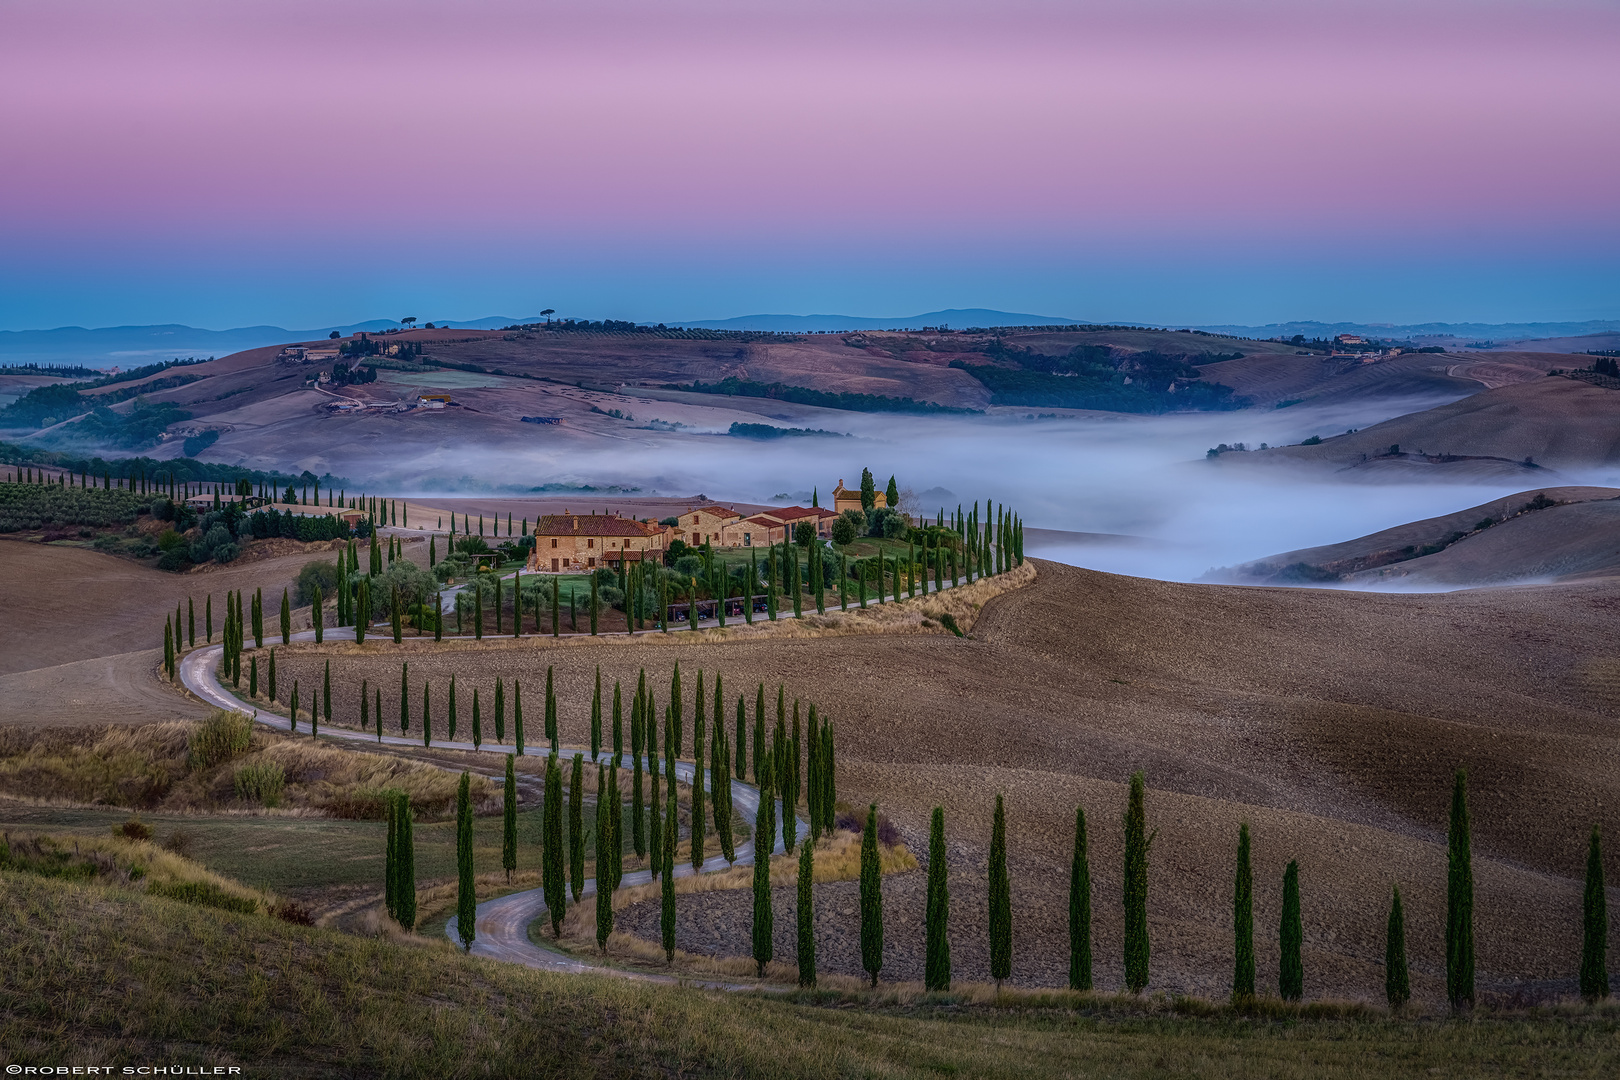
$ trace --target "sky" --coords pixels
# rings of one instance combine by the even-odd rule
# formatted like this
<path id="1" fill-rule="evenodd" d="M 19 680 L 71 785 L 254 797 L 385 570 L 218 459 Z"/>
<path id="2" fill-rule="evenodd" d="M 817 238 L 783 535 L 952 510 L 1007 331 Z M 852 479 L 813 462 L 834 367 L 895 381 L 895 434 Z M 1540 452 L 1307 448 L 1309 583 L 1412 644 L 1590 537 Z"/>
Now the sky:
<path id="1" fill-rule="evenodd" d="M 767 312 L 902 315 L 948 307 L 988 307 L 1090 319 L 1170 323 L 1503 321 L 1620 318 L 1620 64 L 1620 7 L 1611 2 L 1264 0 L 1085 2 L 598 0 L 589 3 L 471 2 L 6 0 L 0 25 L 0 329 L 132 323 L 317 326 L 381 317 L 464 320 L 497 313 L 673 321 Z"/>

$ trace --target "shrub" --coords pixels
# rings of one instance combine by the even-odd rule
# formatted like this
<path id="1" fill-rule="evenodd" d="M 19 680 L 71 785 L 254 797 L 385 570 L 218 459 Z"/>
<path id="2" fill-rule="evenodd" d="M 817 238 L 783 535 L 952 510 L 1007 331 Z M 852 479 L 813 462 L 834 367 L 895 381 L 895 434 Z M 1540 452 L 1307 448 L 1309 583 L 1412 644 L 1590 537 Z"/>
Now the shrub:
<path id="1" fill-rule="evenodd" d="M 193 833 L 183 828 L 175 828 L 166 839 L 163 845 L 165 849 L 179 856 L 189 858 L 193 851 L 195 840 Z"/>
<path id="2" fill-rule="evenodd" d="M 235 896 L 206 881 L 194 881 L 186 882 L 176 881 L 172 882 L 153 882 L 147 887 L 148 894 L 196 905 L 243 913 L 256 913 L 259 907 L 256 900 Z"/>
<path id="3" fill-rule="evenodd" d="M 834 543 L 841 546 L 850 544 L 858 537 L 857 527 L 849 521 L 847 516 L 842 515 L 833 523 L 831 537 Z"/>
<path id="4" fill-rule="evenodd" d="M 1322 441 L 1321 437 L 1314 435 L 1302 441 L 1301 446 L 1311 446 L 1320 445 Z"/>
<path id="5" fill-rule="evenodd" d="M 958 637 L 963 637 L 964 633 L 960 628 L 952 613 L 948 612 L 942 612 L 937 616 L 939 621 L 945 628 Z"/>
<path id="6" fill-rule="evenodd" d="M 335 562 L 315 560 L 305 564 L 300 570 L 294 587 L 294 603 L 298 606 L 304 606 L 312 603 L 315 588 L 319 586 L 323 596 L 331 597 L 337 593 L 338 569 Z M 371 594 L 375 597 L 388 595 L 386 591 L 380 592 L 374 587 Z"/>
<path id="7" fill-rule="evenodd" d="M 132 817 L 127 821 L 113 829 L 116 835 L 120 835 L 127 839 L 141 841 L 149 840 L 153 834 L 151 827 L 142 822 L 136 817 Z"/>
<path id="8" fill-rule="evenodd" d="M 246 714 L 216 710 L 194 730 L 188 740 L 188 768 L 195 769 L 212 767 L 247 752 L 251 745 L 252 721 Z"/>
<path id="9" fill-rule="evenodd" d="M 284 901 L 273 906 L 270 913 L 273 917 L 292 924 L 311 926 L 315 925 L 314 913 L 308 908 L 290 901 Z"/>
<path id="10" fill-rule="evenodd" d="M 236 559 L 240 553 L 239 545 L 234 542 L 228 542 L 218 546 L 213 552 L 213 559 L 219 564 L 228 564 Z"/>
<path id="11" fill-rule="evenodd" d="M 286 781 L 285 770 L 276 762 L 260 762 L 247 765 L 237 769 L 233 777 L 233 786 L 236 797 L 244 801 L 255 801 L 272 808 L 279 805 Z"/>

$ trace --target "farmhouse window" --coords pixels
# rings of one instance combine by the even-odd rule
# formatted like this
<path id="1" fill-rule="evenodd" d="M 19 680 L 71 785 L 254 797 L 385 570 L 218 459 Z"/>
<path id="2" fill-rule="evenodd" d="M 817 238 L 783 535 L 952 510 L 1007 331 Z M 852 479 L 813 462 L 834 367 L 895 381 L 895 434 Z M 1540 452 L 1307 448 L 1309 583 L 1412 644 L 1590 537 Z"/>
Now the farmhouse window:
<path id="1" fill-rule="evenodd" d="M 554 574 L 560 571 L 560 560 L 554 557 L 551 561 L 551 569 Z"/>
<path id="2" fill-rule="evenodd" d="M 554 537 L 550 541 L 551 548 L 558 548 L 558 539 Z"/>
<path id="3" fill-rule="evenodd" d="M 588 567 L 595 568 L 597 564 L 597 560 L 594 558 L 590 558 L 588 561 Z"/>
<path id="4" fill-rule="evenodd" d="M 587 539 L 587 548 L 594 548 L 594 538 Z"/>

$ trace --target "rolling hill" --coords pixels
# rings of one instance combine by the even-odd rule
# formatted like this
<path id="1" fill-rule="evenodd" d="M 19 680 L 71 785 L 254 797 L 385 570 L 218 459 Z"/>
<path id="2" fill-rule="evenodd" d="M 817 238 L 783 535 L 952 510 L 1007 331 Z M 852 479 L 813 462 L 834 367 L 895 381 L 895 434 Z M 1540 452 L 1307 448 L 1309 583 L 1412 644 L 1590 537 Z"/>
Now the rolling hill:
<path id="1" fill-rule="evenodd" d="M 1284 464 L 1335 470 L 1348 479 L 1395 481 L 1456 479 L 1524 482 L 1555 482 L 1558 470 L 1607 467 L 1620 464 L 1620 391 L 1568 377 L 1542 377 L 1505 384 L 1432 408 L 1403 415 L 1347 434 L 1322 434 L 1318 443 L 1219 455 L 1222 467 L 1253 467 Z"/>
<path id="2" fill-rule="evenodd" d="M 1339 582 L 1362 585 L 1389 584 L 1416 589 L 1465 587 L 1521 581 L 1564 581 L 1620 575 L 1620 489 L 1597 487 L 1551 487 L 1495 499 L 1460 511 L 1402 525 L 1348 541 L 1278 554 L 1211 574 L 1211 580 L 1253 584 L 1293 584 Z"/>

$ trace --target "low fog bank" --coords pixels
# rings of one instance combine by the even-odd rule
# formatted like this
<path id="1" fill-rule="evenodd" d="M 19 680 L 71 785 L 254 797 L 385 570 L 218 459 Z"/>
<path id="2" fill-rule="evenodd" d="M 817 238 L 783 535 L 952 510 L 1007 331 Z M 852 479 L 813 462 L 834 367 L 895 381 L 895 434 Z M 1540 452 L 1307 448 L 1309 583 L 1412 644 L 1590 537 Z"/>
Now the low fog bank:
<path id="1" fill-rule="evenodd" d="M 853 487 L 868 466 L 882 486 L 892 473 L 928 515 L 989 498 L 1016 507 L 1034 532 L 1025 546 L 1029 554 L 1099 570 L 1174 580 L 1195 580 L 1211 570 L 1290 550 L 1340 541 L 1405 522 L 1450 512 L 1517 490 L 1516 485 L 1336 483 L 1326 474 L 1285 468 L 1225 469 L 1205 460 L 1206 450 L 1222 442 L 1277 445 L 1372 424 L 1436 404 L 1433 400 L 1386 400 L 1324 407 L 1147 417 L 1099 414 L 1030 420 L 1025 415 L 924 417 L 826 412 L 813 426 L 845 431 L 854 438 L 787 438 L 763 442 L 724 437 L 653 433 L 602 452 L 536 450 L 527 461 L 504 461 L 498 480 L 472 486 L 513 496 L 527 490 L 507 478 L 532 476 L 533 482 L 640 488 L 642 494 L 703 494 L 715 500 L 807 502 L 815 489 L 825 504 L 839 479 Z M 422 496 L 452 493 L 424 477 Z"/>

